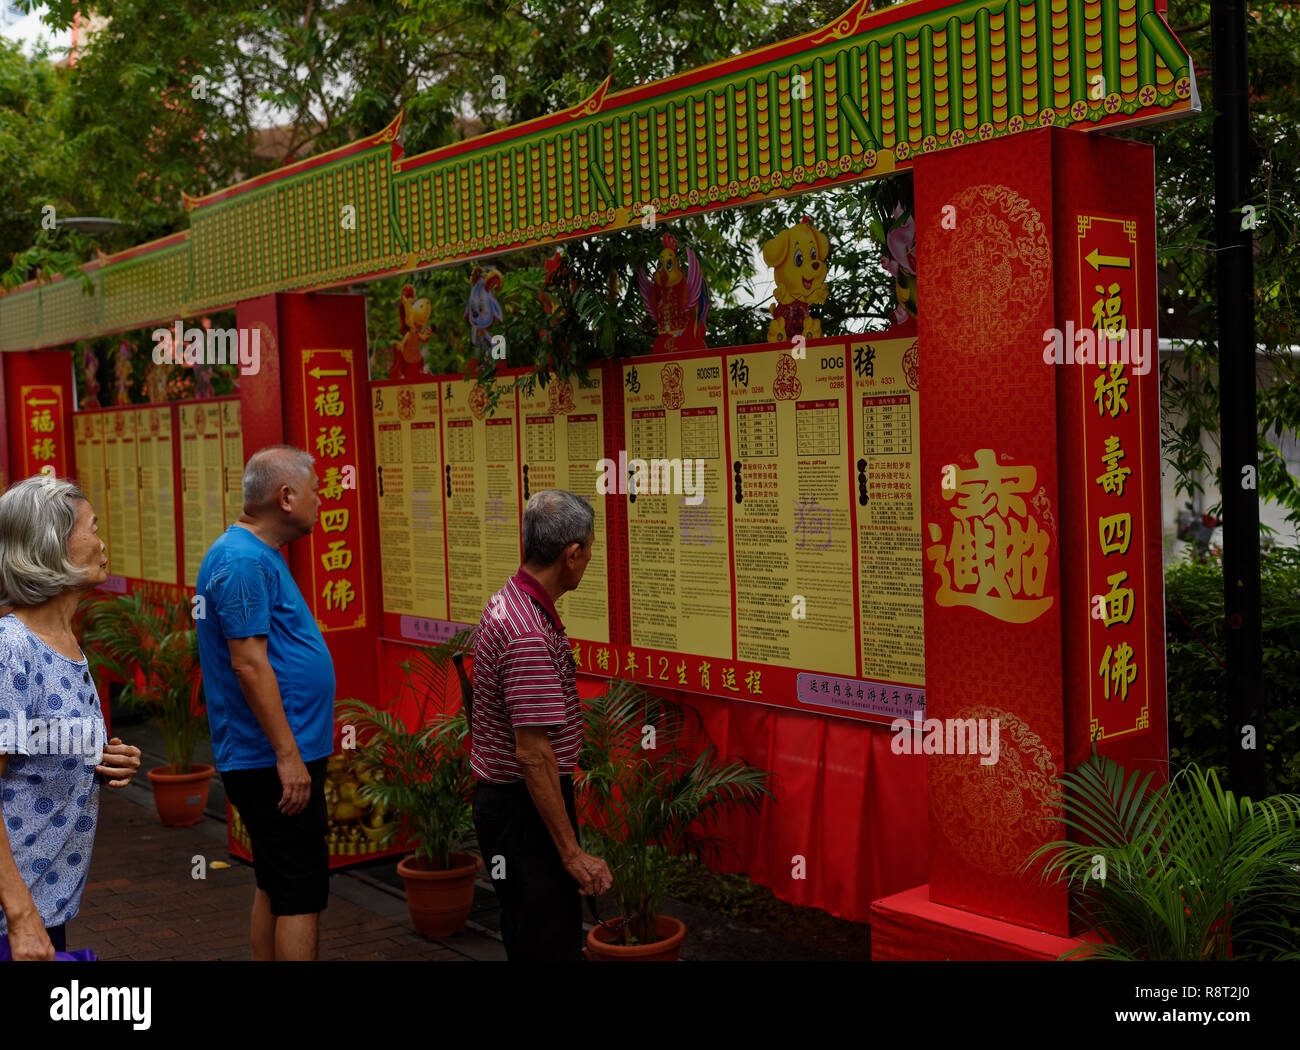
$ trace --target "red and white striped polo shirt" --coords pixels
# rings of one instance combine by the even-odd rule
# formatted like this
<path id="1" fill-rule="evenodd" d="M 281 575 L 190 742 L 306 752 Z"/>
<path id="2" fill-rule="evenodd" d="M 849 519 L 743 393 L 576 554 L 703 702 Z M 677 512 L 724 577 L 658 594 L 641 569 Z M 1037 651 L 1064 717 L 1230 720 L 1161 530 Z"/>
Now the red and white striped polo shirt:
<path id="1" fill-rule="evenodd" d="M 524 778 L 524 769 L 516 759 L 514 729 L 521 726 L 545 726 L 561 774 L 571 774 L 580 752 L 583 725 L 575 678 L 576 667 L 565 631 L 551 598 L 539 581 L 522 568 L 489 601 L 477 629 L 473 675 L 471 769 L 477 778 L 494 783 L 510 783 Z"/>

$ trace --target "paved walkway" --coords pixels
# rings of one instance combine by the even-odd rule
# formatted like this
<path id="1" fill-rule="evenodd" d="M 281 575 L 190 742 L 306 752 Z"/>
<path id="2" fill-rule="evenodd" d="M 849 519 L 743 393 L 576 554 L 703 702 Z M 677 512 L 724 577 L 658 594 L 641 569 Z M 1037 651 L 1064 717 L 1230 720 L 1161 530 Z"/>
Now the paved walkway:
<path id="1" fill-rule="evenodd" d="M 143 785 L 102 792 L 100 820 L 90 874 L 79 915 L 69 925 L 69 947 L 91 948 L 105 960 L 249 960 L 248 922 L 255 884 L 251 867 L 233 860 L 229 868 L 212 868 L 212 861 L 228 861 L 225 824 L 208 816 L 192 828 L 165 828 L 159 823 L 147 781 Z M 350 870 L 332 875 L 330 903 L 321 920 L 320 959 L 459 961 L 505 959 L 501 941 L 482 929 L 471 929 L 441 941 L 427 939 L 412 930 L 404 897 L 361 872 Z M 200 855 L 208 862 L 205 880 L 193 877 Z"/>
<path id="2" fill-rule="evenodd" d="M 165 764 L 160 735 L 148 724 L 131 724 L 113 730 L 145 753 L 140 776 L 124 790 L 101 790 L 101 811 L 89 879 L 78 916 L 69 925 L 69 948 L 91 948 L 104 960 L 249 960 L 248 923 L 255 884 L 252 868 L 228 856 L 224 793 L 219 777 L 212 780 L 207 816 L 192 828 L 165 828 L 158 820 L 151 786 L 142 771 Z M 321 960 L 504 961 L 505 953 L 499 937 L 499 907 L 490 882 L 480 877 L 467 930 L 442 940 L 431 940 L 413 931 L 395 858 L 332 873 L 329 904 L 321 919 Z M 689 932 L 681 951 L 682 961 L 833 961 L 835 956 L 668 898 L 664 910 L 687 923 Z M 195 761 L 212 763 L 210 746 L 203 740 L 196 750 Z M 611 898 L 600 901 L 601 917 L 610 918 L 617 910 Z M 194 878 L 198 856 L 206 859 L 206 879 Z M 212 868 L 213 861 L 231 863 L 229 868 Z"/>

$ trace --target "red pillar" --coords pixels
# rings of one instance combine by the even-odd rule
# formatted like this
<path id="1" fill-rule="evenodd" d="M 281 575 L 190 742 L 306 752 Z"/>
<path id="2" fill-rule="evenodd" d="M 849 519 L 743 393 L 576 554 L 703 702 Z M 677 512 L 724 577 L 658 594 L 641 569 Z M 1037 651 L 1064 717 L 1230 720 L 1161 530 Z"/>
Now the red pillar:
<path id="1" fill-rule="evenodd" d="M 1167 760 L 1160 541 L 1159 376 L 1155 334 L 1154 182 L 1150 147 L 1057 129 L 918 158 L 914 169 L 917 232 L 927 719 L 985 719 L 998 725 L 999 757 L 935 752 L 927 757 L 930 842 L 930 883 L 873 904 L 873 953 L 880 958 L 1027 958 L 1056 956 L 1072 942 L 1067 891 L 1021 870 L 1036 847 L 1065 836 L 1052 801 L 1058 775 L 1085 759 L 1094 735 L 1101 753 L 1161 766 Z M 1075 334 L 1123 319 L 1123 326 L 1148 331 L 1148 367 L 1047 362 L 1043 349 Z M 1125 514 L 1131 531 L 1122 550 L 1116 529 Z M 1114 491 L 1116 466 L 1129 470 L 1122 493 Z"/>
<path id="2" fill-rule="evenodd" d="M 313 533 L 288 547 L 290 568 L 317 621 L 334 658 L 338 697 L 378 701 L 376 665 L 379 609 L 375 496 L 369 481 L 374 476 L 369 403 L 365 395 L 368 361 L 364 296 L 338 294 L 276 294 L 237 304 L 237 327 L 258 334 L 260 369 L 239 382 L 246 459 L 265 445 L 288 443 L 313 454 L 322 498 L 320 517 Z"/>
<path id="3" fill-rule="evenodd" d="M 49 467 L 60 477 L 68 477 L 74 470 L 72 420 L 74 394 L 71 351 L 28 351 L 3 354 L 3 396 L 6 418 L 0 449 L 0 466 L 7 466 L 7 476 L 2 479 L 6 488 L 10 480 L 21 480 Z"/>

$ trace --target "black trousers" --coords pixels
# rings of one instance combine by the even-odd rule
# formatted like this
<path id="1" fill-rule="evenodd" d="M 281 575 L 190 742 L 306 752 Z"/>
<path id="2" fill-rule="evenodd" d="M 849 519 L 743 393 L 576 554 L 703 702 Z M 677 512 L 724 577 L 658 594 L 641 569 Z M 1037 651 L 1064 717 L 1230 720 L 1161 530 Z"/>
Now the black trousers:
<path id="1" fill-rule="evenodd" d="M 508 786 L 479 782 L 474 793 L 473 814 L 481 852 L 501 907 L 501 930 L 509 961 L 581 961 L 583 941 L 580 894 L 577 881 L 565 871 L 550 834 L 525 784 L 522 780 Z M 566 811 L 576 836 L 578 827 L 571 775 L 559 777 Z"/>

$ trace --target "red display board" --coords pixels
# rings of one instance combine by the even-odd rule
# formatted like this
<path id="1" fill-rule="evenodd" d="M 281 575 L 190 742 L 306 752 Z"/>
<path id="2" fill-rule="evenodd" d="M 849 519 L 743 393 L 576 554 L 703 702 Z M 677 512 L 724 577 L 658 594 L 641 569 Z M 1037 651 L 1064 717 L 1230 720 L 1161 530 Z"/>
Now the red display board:
<path id="1" fill-rule="evenodd" d="M 590 498 L 596 513 L 597 556 L 579 588 L 559 601 L 579 671 L 699 694 L 887 723 L 925 708 L 921 592 L 916 338 L 894 334 L 814 340 L 800 348 L 764 345 L 639 358 L 594 370 L 592 386 L 556 380 L 543 389 L 515 390 L 516 371 L 502 371 L 495 403 L 471 381 L 455 378 L 371 383 L 386 638 L 432 642 L 476 621 L 489 596 L 517 566 L 519 512 L 531 491 L 560 486 Z"/>

